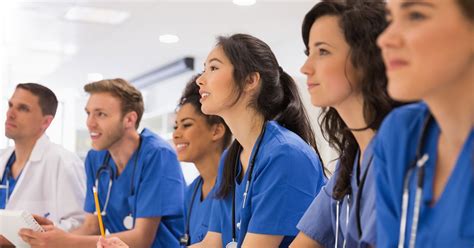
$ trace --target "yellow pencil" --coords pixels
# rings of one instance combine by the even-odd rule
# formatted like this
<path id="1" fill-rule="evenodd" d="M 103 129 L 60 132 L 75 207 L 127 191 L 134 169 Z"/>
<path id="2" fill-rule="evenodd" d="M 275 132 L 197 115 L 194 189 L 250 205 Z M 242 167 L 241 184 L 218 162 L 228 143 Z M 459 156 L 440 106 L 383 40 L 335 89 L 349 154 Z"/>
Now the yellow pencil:
<path id="1" fill-rule="evenodd" d="M 101 211 L 98 197 L 97 188 L 95 187 L 93 187 L 93 191 L 95 202 L 96 209 L 99 223 L 100 233 L 101 231 L 101 236 L 105 238 L 105 234 L 104 227 L 102 219 Z"/>

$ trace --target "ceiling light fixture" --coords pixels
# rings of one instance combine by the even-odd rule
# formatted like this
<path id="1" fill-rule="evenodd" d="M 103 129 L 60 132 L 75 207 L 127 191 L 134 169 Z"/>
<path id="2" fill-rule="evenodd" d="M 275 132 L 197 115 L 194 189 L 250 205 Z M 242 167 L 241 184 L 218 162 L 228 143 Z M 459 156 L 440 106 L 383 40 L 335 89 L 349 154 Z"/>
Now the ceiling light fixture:
<path id="1" fill-rule="evenodd" d="M 179 41 L 179 37 L 175 35 L 171 34 L 163 34 L 165 35 L 160 35 L 159 37 L 159 41 L 163 43 L 171 44 L 172 43 L 177 43 Z"/>
<path id="2" fill-rule="evenodd" d="M 240 6 L 251 6 L 255 4 L 256 4 L 256 0 L 233 0 L 233 3 Z"/>

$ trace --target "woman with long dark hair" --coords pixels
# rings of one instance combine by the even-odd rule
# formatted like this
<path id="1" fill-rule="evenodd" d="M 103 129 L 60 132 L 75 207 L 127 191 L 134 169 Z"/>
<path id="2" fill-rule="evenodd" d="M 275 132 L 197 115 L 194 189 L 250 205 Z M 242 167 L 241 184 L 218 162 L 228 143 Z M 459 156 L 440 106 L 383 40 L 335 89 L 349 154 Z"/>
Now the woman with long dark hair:
<path id="1" fill-rule="evenodd" d="M 375 244 L 375 194 L 373 168 L 373 147 L 372 140 L 383 119 L 394 105 L 386 90 L 387 80 L 380 50 L 376 44 L 376 39 L 386 26 L 384 7 L 383 1 L 371 0 L 361 1 L 323 1 L 315 5 L 305 16 L 302 27 L 303 39 L 308 57 L 301 70 L 307 77 L 308 88 L 313 105 L 323 107 L 320 122 L 322 132 L 329 143 L 338 153 L 339 157 L 335 173 L 311 205 L 297 226 L 300 232 L 291 247 L 364 247 Z"/>
<path id="2" fill-rule="evenodd" d="M 376 204 L 377 216 L 377 245 L 383 247 L 426 247 L 474 247 L 474 50 L 474 0 L 445 0 L 441 1 L 429 0 L 411 1 L 391 0 L 388 4 L 387 18 L 391 23 L 378 39 L 378 43 L 382 50 L 389 80 L 388 91 L 392 98 L 403 101 L 421 100 L 421 102 L 396 109 L 384 121 L 376 140 L 375 151 L 377 198 Z"/>
<path id="3" fill-rule="evenodd" d="M 279 65 L 276 58 L 268 45 L 255 37 L 244 34 L 237 34 L 227 37 L 219 37 L 217 44 L 207 57 L 203 74 L 197 81 L 200 88 L 202 108 L 203 113 L 221 116 L 229 126 L 235 138 L 228 151 L 223 157 L 218 177 L 216 197 L 214 201 L 208 234 L 200 245 L 204 247 L 287 247 L 297 234 L 296 224 L 306 209 L 324 184 L 324 169 L 318 157 L 314 134 L 294 81 Z"/>

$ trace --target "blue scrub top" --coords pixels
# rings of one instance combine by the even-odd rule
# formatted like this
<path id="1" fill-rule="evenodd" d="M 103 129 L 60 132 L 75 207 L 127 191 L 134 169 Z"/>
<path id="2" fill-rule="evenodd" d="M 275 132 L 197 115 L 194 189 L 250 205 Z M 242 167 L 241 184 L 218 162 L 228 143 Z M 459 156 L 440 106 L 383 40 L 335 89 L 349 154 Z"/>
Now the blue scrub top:
<path id="1" fill-rule="evenodd" d="M 373 142 L 371 141 L 364 152 L 364 156 L 361 165 L 360 176 L 356 173 L 358 165 L 359 152 L 355 158 L 353 166 L 353 173 L 351 179 L 351 194 L 344 197 L 340 205 L 339 216 L 339 229 L 338 246 L 342 247 L 345 238 L 346 242 L 346 247 L 364 247 L 375 246 L 375 191 L 373 165 L 369 165 L 369 163 L 373 164 Z M 325 247 L 334 247 L 336 236 L 336 207 L 337 201 L 332 197 L 334 188 L 339 174 L 339 162 L 335 173 L 317 196 L 300 221 L 297 226 L 299 230 Z M 360 238 L 357 223 L 357 194 L 362 193 L 360 200 L 360 216 L 362 235 Z M 360 191 L 357 177 L 362 178 L 365 172 L 367 172 L 367 176 L 361 192 Z M 349 216 L 349 220 L 346 226 L 347 216 Z M 349 207 L 349 213 L 346 212 Z"/>
<path id="2" fill-rule="evenodd" d="M 144 129 L 141 135 L 141 146 L 133 180 L 135 194 L 131 195 L 131 185 L 134 166 L 137 150 L 133 153 L 121 175 L 113 181 L 109 203 L 103 218 L 105 227 L 112 233 L 127 231 L 123 223 L 124 218 L 130 214 L 135 218 L 143 218 L 162 217 L 152 247 L 179 247 L 179 238 L 184 232 L 184 192 L 185 186 L 181 168 L 174 151 L 168 143 L 147 129 Z M 107 151 L 98 151 L 90 150 L 86 159 L 87 190 L 84 211 L 91 213 L 95 213 L 95 205 L 92 189 L 95 183 L 96 173 L 104 162 Z M 98 194 L 102 211 L 104 207 L 110 175 L 104 171 L 100 176 Z M 110 157 L 109 164 L 116 174 L 117 169 L 114 161 Z"/>
<path id="3" fill-rule="evenodd" d="M 201 242 L 204 238 L 207 233 L 208 229 L 211 212 L 214 191 L 215 187 L 208 193 L 207 197 L 203 200 L 201 199 L 202 193 L 202 184 L 201 182 L 196 192 L 196 195 L 192 206 L 192 210 L 189 222 L 189 226 L 190 244 Z M 196 184 L 198 184 L 202 177 L 198 176 L 188 187 L 187 189 L 185 201 L 186 215 L 186 219 L 188 218 L 189 208 Z"/>
<path id="4" fill-rule="evenodd" d="M 297 234 L 296 224 L 326 181 L 322 171 L 320 161 L 313 149 L 294 133 L 281 126 L 276 121 L 269 121 L 266 126 L 266 131 L 262 141 L 260 150 L 256 159 L 245 208 L 242 208 L 243 195 L 248 176 L 248 169 L 241 182 L 236 182 L 235 203 L 236 223 L 240 222 L 240 228 L 236 229 L 237 242 L 240 248 L 247 232 L 257 234 L 278 235 L 285 236 L 280 247 L 288 247 Z M 215 199 L 213 203 L 209 231 L 221 233 L 224 248 L 232 239 L 232 194 L 229 194 L 225 199 Z M 222 181 L 223 163 L 226 153 L 222 157 L 216 186 Z M 243 171 L 239 162 L 239 174 Z M 253 149 L 251 158 L 256 148 L 256 144 Z"/>
<path id="5" fill-rule="evenodd" d="M 474 247 L 474 179 L 473 174 L 474 162 L 472 156 L 474 152 L 474 128 L 472 129 L 464 145 L 441 196 L 435 204 L 431 204 L 433 196 L 433 183 L 436 163 L 438 138 L 441 130 L 435 120 L 428 127 L 427 137 L 421 154 L 427 153 L 430 157 L 425 165 L 425 175 L 416 242 L 416 247 Z M 377 246 L 384 247 L 397 247 L 399 236 L 399 227 L 401 219 L 403 186 L 405 176 L 409 168 L 416 159 L 416 152 L 424 121 L 429 112 L 428 106 L 424 103 L 418 103 L 399 108 L 393 111 L 384 121 L 377 137 L 374 150 L 375 156 L 376 193 L 377 227 Z M 409 242 L 413 215 L 414 198 L 417 179 L 413 175 L 410 180 L 410 193 L 408 209 L 407 228 L 404 244 L 406 248 Z"/>
<path id="6" fill-rule="evenodd" d="M 0 189 L 0 209 L 5 209 L 7 201 L 6 197 L 7 195 L 7 189 L 9 198 L 11 196 L 13 192 L 17 182 L 21 175 L 21 171 L 20 174 L 16 179 L 10 175 L 8 174 L 11 174 L 11 170 L 16 158 L 15 152 L 13 152 L 8 161 L 6 165 L 2 179 L 0 183 L 1 185 L 6 187 L 8 181 L 9 185 L 8 189 L 4 188 Z"/>

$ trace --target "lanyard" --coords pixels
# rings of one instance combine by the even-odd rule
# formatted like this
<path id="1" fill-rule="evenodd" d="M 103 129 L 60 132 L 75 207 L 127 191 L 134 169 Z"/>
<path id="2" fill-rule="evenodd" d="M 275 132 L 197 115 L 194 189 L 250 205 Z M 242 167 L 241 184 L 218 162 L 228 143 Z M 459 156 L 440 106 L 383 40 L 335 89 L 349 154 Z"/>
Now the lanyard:
<path id="1" fill-rule="evenodd" d="M 250 187 L 252 176 L 256 158 L 261 146 L 264 136 L 267 122 L 266 121 L 263 125 L 262 130 L 257 140 L 258 140 L 257 146 L 254 154 L 253 155 L 249 165 L 249 172 L 248 177 L 246 181 L 245 190 L 243 196 L 243 200 L 242 209 L 245 208 L 247 196 L 248 196 L 248 192 Z M 235 179 L 232 191 L 232 242 L 236 242 L 236 227 L 240 229 L 241 222 L 241 218 L 238 224 L 235 223 L 235 209 L 236 211 L 235 202 L 235 192 L 236 188 Z M 236 171 L 238 167 L 240 158 L 240 150 L 237 154 L 234 170 Z M 233 175 L 236 175 L 235 171 Z"/>

